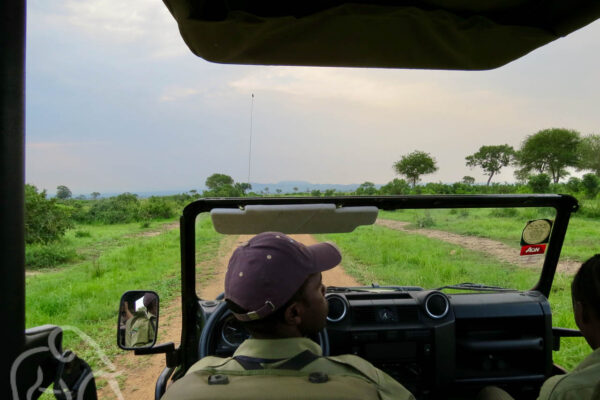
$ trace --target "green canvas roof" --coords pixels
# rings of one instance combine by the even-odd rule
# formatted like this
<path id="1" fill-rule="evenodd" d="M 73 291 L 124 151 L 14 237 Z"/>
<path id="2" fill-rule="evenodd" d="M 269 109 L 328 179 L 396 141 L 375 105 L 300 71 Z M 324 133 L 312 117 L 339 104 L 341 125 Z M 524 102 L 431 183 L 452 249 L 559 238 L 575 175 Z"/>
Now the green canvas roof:
<path id="1" fill-rule="evenodd" d="M 283 0 L 273 2 L 222 0 L 163 0 L 178 23 L 182 37 L 193 53 L 207 60 L 220 63 L 277 65 L 296 65 L 480 70 L 499 67 L 590 23 L 600 17 L 600 0 L 446 0 L 380 1 L 352 3 L 312 0 L 303 1 Z"/>

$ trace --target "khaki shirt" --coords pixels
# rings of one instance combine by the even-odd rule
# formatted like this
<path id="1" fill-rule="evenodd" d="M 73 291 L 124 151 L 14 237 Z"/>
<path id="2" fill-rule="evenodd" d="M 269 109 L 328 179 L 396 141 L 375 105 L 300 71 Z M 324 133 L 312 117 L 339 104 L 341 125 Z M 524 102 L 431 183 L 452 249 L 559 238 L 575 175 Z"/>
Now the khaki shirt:
<path id="1" fill-rule="evenodd" d="M 156 317 L 143 307 L 136 311 L 133 315 L 126 323 L 125 336 L 125 343 L 126 347 L 142 347 L 151 345 L 155 338 L 155 331 Z"/>
<path id="2" fill-rule="evenodd" d="M 597 389 L 594 394 L 594 389 L 599 387 L 600 381 L 600 347 L 581 362 L 574 370 L 567 374 L 554 376 L 545 381 L 540 391 L 539 400 L 600 400 L 600 394 Z M 593 393 L 595 397 L 592 397 Z"/>
<path id="3" fill-rule="evenodd" d="M 360 357 L 352 355 L 344 355 L 332 357 L 320 357 L 300 370 L 305 373 L 322 372 L 332 376 L 343 376 L 352 377 L 375 384 L 378 397 L 382 400 L 415 400 L 414 396 L 399 383 L 387 374 Z M 266 359 L 289 359 L 306 350 L 318 355 L 322 355 L 320 346 L 308 338 L 287 338 L 285 339 L 248 339 L 241 344 L 235 352 L 234 356 L 243 356 Z M 173 384 L 166 393 L 161 400 L 190 399 L 195 397 L 188 394 L 185 386 L 192 387 L 194 381 L 201 377 L 194 372 L 208 369 L 225 373 L 229 371 L 244 371 L 243 367 L 232 358 L 222 358 L 209 356 L 200 360 L 191 367 L 184 377 Z M 262 364 L 265 369 L 275 368 L 286 361 L 284 360 L 267 364 Z M 199 393 L 197 398 L 202 398 Z"/>

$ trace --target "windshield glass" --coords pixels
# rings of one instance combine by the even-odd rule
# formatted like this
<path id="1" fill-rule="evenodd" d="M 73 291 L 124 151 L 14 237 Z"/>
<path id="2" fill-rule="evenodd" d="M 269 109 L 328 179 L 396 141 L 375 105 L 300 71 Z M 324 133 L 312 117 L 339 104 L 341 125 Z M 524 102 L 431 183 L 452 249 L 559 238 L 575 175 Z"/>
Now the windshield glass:
<path id="1" fill-rule="evenodd" d="M 524 209 L 504 208 L 496 209 L 400 210 L 392 212 L 381 212 L 375 226 L 363 227 L 348 235 L 322 235 L 322 239 L 333 240 L 340 246 L 344 255 L 344 266 L 365 281 L 376 282 L 381 285 L 414 285 L 426 288 L 435 288 L 462 283 L 470 283 L 523 290 L 531 289 L 538 280 L 545 254 L 528 254 L 521 256 L 521 234 L 528 221 L 539 219 L 553 219 L 553 209 Z"/>
<path id="2" fill-rule="evenodd" d="M 554 208 L 456 208 L 443 209 L 380 211 L 375 224 L 359 227 L 351 233 L 292 235 L 306 245 L 322 241 L 332 241 L 338 245 L 343 255 L 340 271 L 333 276 L 325 275 L 325 283 L 330 286 L 415 286 L 428 289 L 464 284 L 450 291 L 482 290 L 499 288 L 525 290 L 533 288 L 539 279 L 555 214 Z M 224 290 L 221 286 L 208 290 L 204 282 L 224 273 L 231 253 L 238 245 L 250 239 L 253 235 L 222 235 L 215 232 L 209 216 L 203 214 L 197 218 L 197 290 L 200 298 L 214 298 Z M 572 243 L 564 252 L 557 270 L 559 274 L 572 273 L 580 264 L 578 248 L 585 246 L 585 240 Z"/>

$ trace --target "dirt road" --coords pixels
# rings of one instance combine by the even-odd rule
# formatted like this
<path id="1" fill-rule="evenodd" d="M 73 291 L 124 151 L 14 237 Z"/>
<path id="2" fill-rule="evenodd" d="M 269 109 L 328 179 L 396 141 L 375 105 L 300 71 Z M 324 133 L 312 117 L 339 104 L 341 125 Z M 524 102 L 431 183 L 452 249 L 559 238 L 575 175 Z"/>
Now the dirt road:
<path id="1" fill-rule="evenodd" d="M 123 381 L 120 386 L 122 397 L 117 396 L 108 384 L 99 391 L 99 399 L 111 399 L 142 400 L 153 399 L 155 383 L 165 365 L 165 356 L 161 354 L 149 356 L 134 356 L 131 351 L 116 358 L 114 363 Z M 213 273 L 213 278 L 198 288 L 199 296 L 204 299 L 213 299 L 223 291 L 223 283 L 228 261 L 234 249 L 240 244 L 253 237 L 243 235 L 238 237 L 225 240 L 219 250 L 218 264 Z M 179 343 L 181 330 L 181 299 L 179 298 L 165 306 L 161 304 L 158 341 Z M 323 280 L 326 285 L 343 286 L 359 286 L 360 284 L 344 271 L 342 265 L 324 273 Z M 312 235 L 292 235 L 293 238 L 307 245 L 314 244 L 318 242 Z"/>
<path id="2" fill-rule="evenodd" d="M 396 230 L 414 234 L 419 234 L 431 238 L 437 239 L 463 247 L 472 250 L 485 253 L 497 259 L 521 266 L 535 268 L 541 268 L 543 263 L 543 256 L 520 256 L 519 251 L 504 244 L 498 241 L 474 236 L 465 236 L 440 230 L 426 229 L 409 229 L 410 222 L 382 219 L 378 219 L 375 224 Z M 561 272 L 571 273 L 575 273 L 581 264 L 581 263 L 570 261 L 560 261 L 557 270 Z"/>

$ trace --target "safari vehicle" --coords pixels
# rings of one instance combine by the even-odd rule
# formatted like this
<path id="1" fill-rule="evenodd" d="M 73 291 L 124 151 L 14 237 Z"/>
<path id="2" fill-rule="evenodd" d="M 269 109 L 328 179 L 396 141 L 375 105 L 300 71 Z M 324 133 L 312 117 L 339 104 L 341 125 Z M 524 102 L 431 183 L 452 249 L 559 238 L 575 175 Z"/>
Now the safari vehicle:
<path id="1" fill-rule="evenodd" d="M 186 207 L 181 221 L 183 318 L 181 345 L 164 344 L 140 348 L 137 353 L 166 352 L 167 367 L 157 382 L 157 397 L 163 392 L 168 378 L 178 379 L 194 361 L 207 354 L 230 354 L 234 346 L 222 347 L 218 336 L 228 316 L 218 299 L 199 299 L 194 292 L 194 220 L 197 214 L 218 208 L 233 209 L 261 206 L 323 204 L 343 210 L 347 207 L 375 207 L 382 210 L 416 208 L 549 207 L 556 210 L 546 256 L 538 283 L 529 290 L 510 290 L 446 282 L 461 294 L 412 286 L 410 282 L 395 282 L 393 286 L 330 289 L 331 316 L 327 329 L 318 339 L 326 353 L 357 352 L 393 374 L 423 399 L 445 388 L 465 395 L 487 382 L 518 386 L 524 398 L 531 397 L 544 378 L 557 372 L 552 362 L 552 349 L 561 335 L 576 334 L 551 328 L 551 311 L 547 301 L 570 214 L 578 207 L 573 199 L 566 196 L 435 196 L 380 198 L 232 199 L 202 200 Z M 177 22 L 183 38 L 194 53 L 208 60 L 222 63 L 481 70 L 499 67 L 600 18 L 600 3 L 594 0 L 504 1 L 380 1 L 351 3 L 311 1 L 251 2 L 164 0 Z M 24 212 L 24 148 L 25 0 L 3 2 L 0 25 L 2 45 L 2 111 L 0 115 L 0 186 L 4 189 L 1 198 L 0 248 L 3 256 L 0 292 L 3 308 L 2 395 L 15 398 L 36 398 L 41 393 L 29 391 L 33 383 L 59 382 L 63 391 L 56 396 L 91 399 L 96 397 L 93 377 L 83 361 L 62 355 L 60 330 L 47 326 L 25 330 Z M 489 365 L 490 355 L 505 362 Z M 516 353 L 526 355 L 515 362 Z"/>

